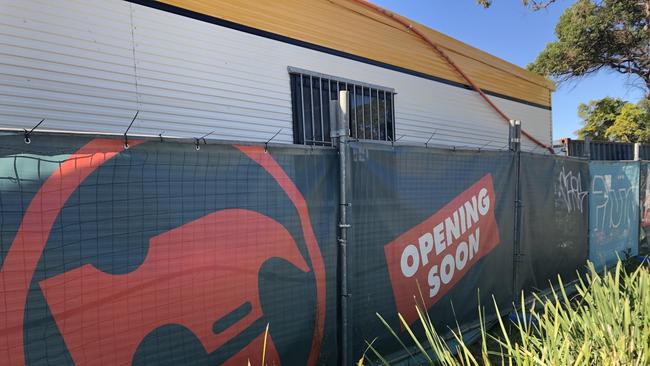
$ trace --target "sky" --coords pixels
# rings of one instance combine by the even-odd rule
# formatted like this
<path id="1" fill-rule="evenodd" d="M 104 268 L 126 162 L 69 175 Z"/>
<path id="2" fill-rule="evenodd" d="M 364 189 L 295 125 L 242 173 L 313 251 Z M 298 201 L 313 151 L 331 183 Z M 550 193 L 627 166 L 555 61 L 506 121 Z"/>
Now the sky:
<path id="1" fill-rule="evenodd" d="M 491 8 L 485 9 L 477 5 L 475 0 L 372 0 L 377 4 L 510 62 L 523 67 L 531 63 L 544 48 L 546 44 L 555 40 L 554 30 L 560 15 L 574 2 L 571 0 L 561 0 L 547 9 L 535 12 L 522 6 L 519 0 L 495 0 Z M 560 84 L 552 98 L 553 138 L 575 137 L 575 131 L 583 125 L 577 114 L 578 104 L 607 96 L 618 97 L 631 102 L 639 101 L 644 93 L 635 80 L 624 75 L 613 72 L 601 72 L 596 75 L 588 76 L 572 82 Z"/>

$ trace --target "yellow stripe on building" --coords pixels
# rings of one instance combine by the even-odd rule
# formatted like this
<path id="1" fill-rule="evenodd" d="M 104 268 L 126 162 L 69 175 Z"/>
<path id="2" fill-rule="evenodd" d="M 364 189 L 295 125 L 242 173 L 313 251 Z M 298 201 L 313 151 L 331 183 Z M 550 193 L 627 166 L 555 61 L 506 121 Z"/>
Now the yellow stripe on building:
<path id="1" fill-rule="evenodd" d="M 371 11 L 351 0 L 258 0 L 252 1 L 230 0 L 162 0 L 161 2 L 191 11 L 226 20 L 254 28 L 391 65 L 459 83 L 465 84 L 463 79 L 421 39 L 393 20 Z M 417 23 L 413 22 L 448 53 L 450 57 L 481 89 L 546 106 L 551 106 L 550 92 L 555 89 L 554 83 L 536 74 Z"/>

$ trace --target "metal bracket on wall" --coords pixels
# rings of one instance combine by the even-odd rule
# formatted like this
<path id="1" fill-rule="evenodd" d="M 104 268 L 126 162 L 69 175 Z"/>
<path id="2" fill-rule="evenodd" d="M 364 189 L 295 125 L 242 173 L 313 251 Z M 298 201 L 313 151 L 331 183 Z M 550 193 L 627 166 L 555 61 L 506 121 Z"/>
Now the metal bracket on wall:
<path id="1" fill-rule="evenodd" d="M 128 126 L 123 135 L 124 137 L 124 149 L 128 149 L 129 148 L 128 139 L 128 132 L 132 126 L 134 122 L 137 118 L 139 113 L 139 110 L 137 110 L 129 125 Z"/>
<path id="2" fill-rule="evenodd" d="M 280 128 L 271 138 L 266 141 L 264 145 L 265 145 L 264 150 L 265 153 L 268 152 L 268 144 L 277 136 L 279 135 L 282 130 L 282 128 Z"/>
<path id="3" fill-rule="evenodd" d="M 204 145 L 208 145 L 206 139 L 204 139 L 216 131 L 212 131 L 198 138 L 195 138 L 195 148 L 198 152 L 200 149 L 200 141 L 203 141 Z"/>
<path id="4" fill-rule="evenodd" d="M 425 148 L 428 148 L 428 145 L 429 143 L 433 138 L 437 132 L 437 130 L 436 131 L 435 129 L 429 138 L 425 143 Z"/>
<path id="5" fill-rule="evenodd" d="M 24 129 L 24 141 L 26 144 L 30 144 L 31 142 L 30 136 L 34 130 L 40 126 L 44 121 L 46 119 L 43 119 L 35 125 L 30 131 L 26 131 L 28 130 Z"/>

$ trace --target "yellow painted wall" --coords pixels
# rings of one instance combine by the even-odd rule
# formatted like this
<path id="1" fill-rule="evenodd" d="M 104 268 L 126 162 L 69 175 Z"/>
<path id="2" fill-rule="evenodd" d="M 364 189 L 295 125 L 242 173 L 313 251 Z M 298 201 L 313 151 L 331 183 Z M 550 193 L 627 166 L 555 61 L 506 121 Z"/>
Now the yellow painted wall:
<path id="1" fill-rule="evenodd" d="M 167 4 L 311 43 L 464 84 L 467 84 L 456 72 L 421 39 L 393 20 L 366 8 L 350 0 L 160 0 Z M 550 91 L 555 88 L 552 82 L 542 77 L 417 23 L 412 22 L 443 48 L 449 56 L 482 89 L 547 106 L 551 106 Z"/>

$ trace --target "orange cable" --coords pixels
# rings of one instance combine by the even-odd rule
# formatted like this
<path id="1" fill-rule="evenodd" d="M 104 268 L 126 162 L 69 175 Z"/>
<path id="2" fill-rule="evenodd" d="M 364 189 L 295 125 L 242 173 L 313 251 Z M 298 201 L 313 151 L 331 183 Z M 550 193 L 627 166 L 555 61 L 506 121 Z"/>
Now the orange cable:
<path id="1" fill-rule="evenodd" d="M 511 119 L 497 106 L 489 98 L 478 85 L 473 82 L 465 72 L 432 40 L 409 22 L 392 12 L 366 0 L 351 0 L 357 3 L 392 19 L 398 22 L 417 35 L 433 48 L 459 75 L 484 99 L 493 110 L 509 124 Z M 522 134 L 538 145 L 547 149 L 552 154 L 554 154 L 553 149 L 540 141 L 527 132 L 522 130 Z"/>

